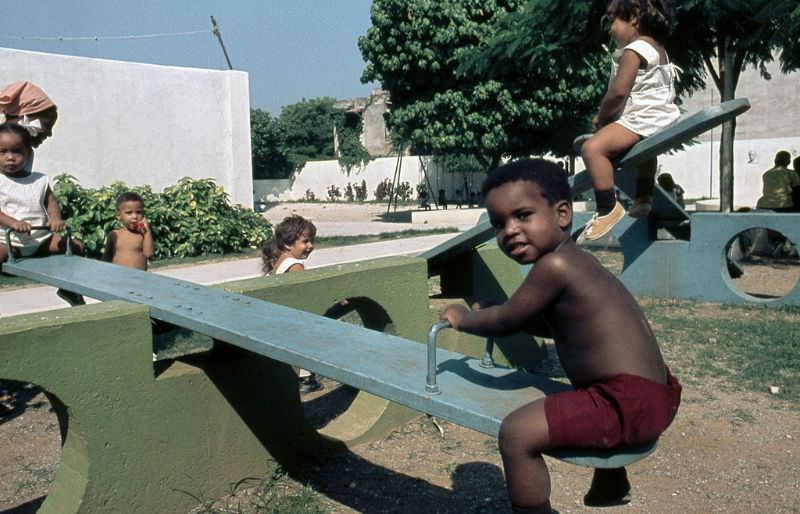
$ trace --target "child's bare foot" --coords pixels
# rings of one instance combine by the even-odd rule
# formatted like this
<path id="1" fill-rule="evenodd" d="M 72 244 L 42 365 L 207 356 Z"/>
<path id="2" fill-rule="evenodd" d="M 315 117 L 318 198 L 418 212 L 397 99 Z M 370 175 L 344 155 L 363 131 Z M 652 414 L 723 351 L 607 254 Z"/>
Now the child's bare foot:
<path id="1" fill-rule="evenodd" d="M 585 241 L 591 241 L 599 239 L 608 234 L 613 228 L 625 215 L 625 210 L 619 202 L 616 202 L 613 209 L 606 215 L 598 217 L 597 212 L 587 224 L 577 240 L 579 244 Z"/>
<path id="2" fill-rule="evenodd" d="M 630 502 L 630 486 L 625 468 L 602 469 L 598 468 L 595 469 L 589 492 L 584 497 L 584 504 L 588 506 L 599 507 L 603 507 L 627 504 Z"/>

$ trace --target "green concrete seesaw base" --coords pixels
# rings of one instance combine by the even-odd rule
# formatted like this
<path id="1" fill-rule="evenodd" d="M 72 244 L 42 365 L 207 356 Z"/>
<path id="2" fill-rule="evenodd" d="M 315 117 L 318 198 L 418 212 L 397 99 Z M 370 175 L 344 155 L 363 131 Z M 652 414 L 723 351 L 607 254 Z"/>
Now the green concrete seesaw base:
<path id="1" fill-rule="evenodd" d="M 227 352 L 224 358 L 195 357 L 184 362 L 176 361 L 156 376 L 151 358 L 151 324 L 147 307 L 117 301 L 0 319 L 0 377 L 37 384 L 59 401 L 53 402 L 66 433 L 61 460 L 49 494 L 40 509 L 40 513 L 178 512 L 197 504 L 190 495 L 223 496 L 229 484 L 247 476 L 262 476 L 271 457 L 288 464 L 342 449 L 344 444 L 318 434 L 305 424 L 294 371 L 290 366 L 242 352 Z"/>
<path id="2" fill-rule="evenodd" d="M 228 485 L 245 477 L 263 475 L 271 458 L 291 470 L 349 445 L 384 435 L 420 413 L 360 390 L 348 408 L 318 432 L 307 424 L 298 392 L 296 371 L 291 366 L 217 342 L 212 352 L 186 356 L 178 360 L 152 363 L 152 329 L 148 307 L 115 301 L 50 312 L 0 319 L 0 377 L 41 385 L 53 402 L 66 437 L 61 462 L 53 486 L 40 512 L 175 512 L 197 505 L 190 495 L 223 496 Z M 419 259 L 389 258 L 225 284 L 228 290 L 337 318 L 344 314 L 359 318 L 365 327 L 423 341 L 429 324 L 426 265 Z"/>

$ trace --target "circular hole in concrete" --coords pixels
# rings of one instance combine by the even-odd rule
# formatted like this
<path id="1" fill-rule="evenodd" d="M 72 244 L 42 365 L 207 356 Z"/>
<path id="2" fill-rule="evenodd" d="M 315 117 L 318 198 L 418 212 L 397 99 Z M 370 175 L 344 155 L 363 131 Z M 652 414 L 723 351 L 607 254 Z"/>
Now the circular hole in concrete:
<path id="1" fill-rule="evenodd" d="M 346 412 L 357 401 L 360 394 L 359 390 L 331 379 L 317 375 L 317 379 L 323 386 L 322 390 L 301 395 L 306 418 L 313 428 L 322 429 Z M 367 298 L 357 297 L 347 299 L 332 306 L 325 312 L 325 316 L 347 323 L 389 334 L 395 334 L 392 322 L 385 310 L 377 303 Z"/>
<path id="2" fill-rule="evenodd" d="M 797 244 L 781 233 L 767 228 L 759 227 L 743 231 L 732 238 L 726 247 L 726 269 L 735 288 L 743 294 L 760 299 L 776 299 L 784 297 L 795 287 L 800 277 L 800 261 Z"/>
<path id="3" fill-rule="evenodd" d="M 0 465 L 0 512 L 33 513 L 37 511 L 49 492 L 61 457 L 62 435 L 66 436 L 66 417 L 62 428 L 53 406 L 58 400 L 47 396 L 40 387 L 27 383 L 0 379 Z"/>

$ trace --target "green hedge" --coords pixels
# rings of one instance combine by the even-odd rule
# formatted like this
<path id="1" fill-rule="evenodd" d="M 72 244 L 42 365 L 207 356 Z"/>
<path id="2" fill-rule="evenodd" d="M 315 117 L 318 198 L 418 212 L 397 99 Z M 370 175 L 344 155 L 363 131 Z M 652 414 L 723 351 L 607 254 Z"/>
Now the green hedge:
<path id="1" fill-rule="evenodd" d="M 58 199 L 62 214 L 74 237 L 84 242 L 87 256 L 99 257 L 102 253 L 107 232 L 120 227 L 115 218 L 115 199 L 122 191 L 133 190 L 140 194 L 144 201 L 145 213 L 155 238 L 155 258 L 188 257 L 209 254 L 220 254 L 240 252 L 244 249 L 258 246 L 272 236 L 271 226 L 266 219 L 251 210 L 238 205 L 232 205 L 223 189 L 210 179 L 194 179 L 186 177 L 159 193 L 153 192 L 149 186 L 130 187 L 120 181 L 98 189 L 83 188 L 71 175 L 63 174 L 54 178 L 54 193 Z"/>

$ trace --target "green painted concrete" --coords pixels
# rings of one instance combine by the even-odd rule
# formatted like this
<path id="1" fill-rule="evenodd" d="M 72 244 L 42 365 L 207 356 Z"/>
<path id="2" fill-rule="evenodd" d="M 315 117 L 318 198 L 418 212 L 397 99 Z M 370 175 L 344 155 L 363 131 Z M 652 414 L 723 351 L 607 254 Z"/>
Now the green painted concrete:
<path id="1" fill-rule="evenodd" d="M 271 458 L 292 470 L 311 460 L 388 432 L 418 413 L 366 393 L 359 393 L 346 411 L 318 432 L 306 423 L 297 389 L 296 372 L 290 366 L 217 342 L 210 351 L 152 363 L 151 324 L 146 307 L 120 302 L 108 302 L 63 310 L 0 319 L 0 377 L 34 383 L 42 387 L 51 398 L 66 436 L 55 480 L 40 513 L 129 513 L 180 512 L 197 505 L 191 494 L 213 497 L 225 494 L 229 484 L 246 477 L 263 475 Z M 313 312 L 348 319 L 360 318 L 367 327 L 424 342 L 429 326 L 426 261 L 409 258 L 391 258 L 225 284 L 226 289 Z"/>
<path id="2" fill-rule="evenodd" d="M 67 430 L 60 465 L 48 497 L 41 508 L 41 513 L 112 512 L 146 513 L 179 511 L 197 504 L 188 494 L 222 495 L 231 481 L 264 473 L 270 456 L 289 465 L 309 456 L 320 455 L 341 448 L 341 444 L 318 435 L 304 423 L 294 372 L 289 366 L 238 352 L 228 352 L 222 359 L 199 355 L 185 362 L 173 361 L 156 376 L 151 358 L 151 326 L 147 308 L 119 302 L 106 303 L 0 320 L 0 377 L 36 383 L 67 407 L 58 413 Z"/>

